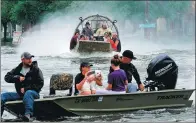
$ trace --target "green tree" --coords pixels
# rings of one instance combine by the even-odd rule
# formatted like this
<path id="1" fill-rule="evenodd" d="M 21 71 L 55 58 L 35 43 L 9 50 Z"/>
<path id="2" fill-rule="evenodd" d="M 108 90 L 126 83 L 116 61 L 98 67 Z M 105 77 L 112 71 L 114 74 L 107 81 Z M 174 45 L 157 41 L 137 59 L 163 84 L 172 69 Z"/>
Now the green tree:
<path id="1" fill-rule="evenodd" d="M 12 14 L 11 18 L 19 24 L 28 25 L 30 25 L 30 27 L 34 25 L 38 22 L 39 22 L 42 17 L 46 14 L 51 12 L 55 12 L 55 11 L 63 9 L 70 5 L 72 1 L 66 1 L 48 0 L 36 0 L 32 1 L 18 1 L 18 2 L 13 8 L 11 12 Z"/>
<path id="2" fill-rule="evenodd" d="M 11 16 L 11 9 L 12 9 L 14 5 L 17 1 L 13 0 L 8 1 L 10 0 L 2 0 L 1 3 L 2 7 L 1 5 L 2 9 L 1 7 L 1 20 L 4 30 L 4 41 L 6 41 L 7 33 L 7 26 L 8 22 L 11 22 L 12 21 Z"/>

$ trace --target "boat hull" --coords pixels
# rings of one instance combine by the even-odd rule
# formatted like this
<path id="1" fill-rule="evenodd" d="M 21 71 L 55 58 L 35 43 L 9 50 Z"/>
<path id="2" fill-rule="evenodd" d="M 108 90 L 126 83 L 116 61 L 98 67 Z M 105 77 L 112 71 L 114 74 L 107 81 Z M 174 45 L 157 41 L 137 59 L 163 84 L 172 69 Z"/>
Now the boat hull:
<path id="1" fill-rule="evenodd" d="M 83 40 L 85 41 L 79 41 L 75 48 L 76 51 L 80 53 L 85 53 L 100 52 L 112 52 L 112 49 L 110 43 L 102 41 L 89 41 Z"/>
<path id="2" fill-rule="evenodd" d="M 189 99 L 192 94 L 194 90 L 164 90 L 166 91 L 145 92 L 141 92 L 124 94 L 94 95 L 86 96 L 60 97 L 40 99 L 35 100 L 35 107 L 34 116 L 37 117 L 59 117 L 64 116 L 85 115 L 93 115 L 123 112 L 138 110 L 154 109 L 161 108 L 185 107 L 189 107 L 191 106 L 193 101 Z M 7 102 L 6 105 L 8 111 L 10 110 L 16 114 L 19 115 L 24 113 L 24 108 L 22 102 L 23 101 L 10 101 L 12 102 Z"/>

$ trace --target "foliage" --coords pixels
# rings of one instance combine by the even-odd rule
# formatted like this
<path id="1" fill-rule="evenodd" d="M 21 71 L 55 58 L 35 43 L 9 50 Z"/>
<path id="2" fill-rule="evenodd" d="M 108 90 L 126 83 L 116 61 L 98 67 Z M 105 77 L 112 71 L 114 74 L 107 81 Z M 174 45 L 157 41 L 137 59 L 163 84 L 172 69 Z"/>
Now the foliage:
<path id="1" fill-rule="evenodd" d="M 16 3 L 11 11 L 11 19 L 15 21 L 20 24 L 23 23 L 29 23 L 33 24 L 37 23 L 42 16 L 47 13 L 54 12 L 63 9 L 67 7 L 71 4 L 72 1 L 66 1 L 48 0 L 36 0 L 32 1 L 28 0 L 30 1 L 18 1 L 17 4 Z"/>
<path id="2" fill-rule="evenodd" d="M 60 10 L 62 10 L 67 8 L 74 2 L 71 0 L 66 0 L 62 1 L 54 0 L 28 0 L 24 1 L 18 0 L 2 0 L 2 9 L 1 13 L 2 17 L 1 19 L 3 23 L 4 22 L 14 21 L 20 24 L 23 23 L 30 23 L 34 24 L 39 21 L 41 17 L 46 14 Z M 168 19 L 175 19 L 177 18 L 185 12 L 187 11 L 190 6 L 190 1 L 148 1 L 148 17 L 149 20 L 153 20 L 159 17 L 164 17 Z M 142 20 L 143 22 L 146 18 L 145 11 L 147 1 L 108 1 L 103 4 L 108 8 L 109 8 L 113 15 L 121 17 L 125 19 L 138 20 Z M 80 3 L 80 0 L 76 2 Z M 85 1 L 83 2 L 87 2 L 89 1 Z"/>
<path id="3" fill-rule="evenodd" d="M 11 21 L 11 14 L 12 16 L 11 10 L 16 2 L 17 1 L 11 0 L 2 0 L 1 3 L 1 8 L 2 6 L 1 11 L 1 19 L 2 23 L 7 23 Z"/>

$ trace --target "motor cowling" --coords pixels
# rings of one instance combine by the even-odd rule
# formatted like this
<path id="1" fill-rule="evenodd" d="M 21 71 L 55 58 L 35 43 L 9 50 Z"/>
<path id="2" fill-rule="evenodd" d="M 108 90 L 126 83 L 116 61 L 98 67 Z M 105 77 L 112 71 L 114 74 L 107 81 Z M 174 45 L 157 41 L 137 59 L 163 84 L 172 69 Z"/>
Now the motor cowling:
<path id="1" fill-rule="evenodd" d="M 148 76 L 146 79 L 148 81 L 153 81 L 158 87 L 159 90 L 170 89 L 175 89 L 176 84 L 178 75 L 178 67 L 174 61 L 174 60 L 169 57 L 169 56 L 165 54 L 161 54 L 151 60 L 147 68 L 147 72 Z"/>

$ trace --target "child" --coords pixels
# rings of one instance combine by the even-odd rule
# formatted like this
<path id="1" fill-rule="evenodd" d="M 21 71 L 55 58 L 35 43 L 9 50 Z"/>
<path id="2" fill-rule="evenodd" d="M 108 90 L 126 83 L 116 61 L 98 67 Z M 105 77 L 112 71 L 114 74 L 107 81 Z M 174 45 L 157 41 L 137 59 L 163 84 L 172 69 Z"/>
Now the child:
<path id="1" fill-rule="evenodd" d="M 86 95 L 95 94 L 96 92 L 95 85 L 95 81 L 96 79 L 101 80 L 102 80 L 102 75 L 100 70 L 96 70 L 94 71 L 89 72 L 84 76 L 86 76 L 83 81 L 82 81 L 78 84 L 76 86 L 80 93 L 78 94 L 81 95 Z"/>
<path id="2" fill-rule="evenodd" d="M 113 71 L 114 72 L 111 72 L 108 76 L 108 85 L 106 89 L 97 90 L 96 93 L 97 94 L 111 94 L 122 93 L 126 93 L 127 86 L 128 82 L 126 74 L 124 70 L 120 69 L 121 59 L 118 55 L 115 55 L 111 60 L 111 67 Z"/>

